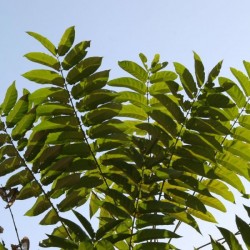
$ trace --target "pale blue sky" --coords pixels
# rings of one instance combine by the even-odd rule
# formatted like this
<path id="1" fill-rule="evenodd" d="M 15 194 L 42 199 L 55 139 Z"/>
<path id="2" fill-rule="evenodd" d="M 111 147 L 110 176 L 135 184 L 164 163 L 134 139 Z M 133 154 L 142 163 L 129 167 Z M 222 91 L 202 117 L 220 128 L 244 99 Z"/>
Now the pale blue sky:
<path id="1" fill-rule="evenodd" d="M 151 59 L 155 53 L 160 53 L 162 60 L 170 61 L 170 69 L 172 61 L 177 61 L 182 63 L 192 70 L 193 64 L 193 51 L 197 52 L 202 58 L 207 71 L 211 69 L 219 60 L 224 59 L 224 64 L 222 72 L 226 77 L 231 77 L 229 70 L 230 65 L 243 70 L 242 59 L 250 61 L 250 0 L 235 1 L 231 0 L 212 0 L 208 1 L 194 0 L 129 0 L 125 1 L 113 0 L 93 0 L 89 1 L 83 0 L 65 0 L 55 1 L 49 0 L 37 1 L 31 0 L 19 1 L 9 0 L 0 2 L 0 25 L 1 29 L 0 44 L 0 100 L 2 100 L 4 93 L 8 86 L 13 80 L 17 80 L 17 85 L 20 89 L 24 87 L 31 89 L 35 84 L 27 81 L 19 75 L 34 68 L 35 64 L 26 61 L 23 55 L 32 51 L 41 51 L 42 47 L 32 38 L 27 35 L 24 31 L 34 31 L 47 37 L 57 45 L 62 34 L 67 27 L 74 25 L 76 29 L 76 41 L 92 40 L 91 48 L 88 55 L 104 56 L 103 68 L 112 68 L 111 77 L 121 76 L 121 71 L 117 65 L 117 61 L 126 59 L 138 61 L 138 55 L 141 51 Z M 45 227 L 36 228 L 32 218 L 22 218 L 21 214 L 25 212 L 24 202 L 19 202 L 13 207 L 21 237 L 25 235 L 30 236 L 32 243 L 32 250 L 38 249 L 36 240 L 43 238 L 44 232 L 51 232 Z M 15 238 L 9 214 L 3 209 L 4 205 L 0 200 L 0 225 L 5 228 L 4 234 L 0 236 L 9 245 Z M 190 232 L 190 236 L 177 245 L 182 249 L 189 250 L 193 245 L 198 246 L 207 241 L 199 238 L 191 228 L 181 227 L 180 233 Z M 220 222 L 234 221 L 233 213 L 227 213 L 225 218 L 219 213 Z M 215 233 L 218 231 L 209 227 L 204 227 L 204 232 Z M 0 185 L 4 183 L 0 179 Z"/>

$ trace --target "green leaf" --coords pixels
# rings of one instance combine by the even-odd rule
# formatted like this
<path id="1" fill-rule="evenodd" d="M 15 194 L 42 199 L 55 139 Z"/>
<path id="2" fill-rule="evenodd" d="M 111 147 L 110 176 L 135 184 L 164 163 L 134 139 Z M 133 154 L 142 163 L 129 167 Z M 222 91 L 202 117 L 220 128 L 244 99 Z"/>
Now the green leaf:
<path id="1" fill-rule="evenodd" d="M 12 175 L 8 180 L 6 183 L 6 187 L 11 187 L 21 184 L 23 186 L 24 186 L 28 183 L 32 181 L 34 178 L 30 171 L 26 169 L 24 169 L 17 173 Z"/>
<path id="2" fill-rule="evenodd" d="M 148 78 L 148 74 L 141 66 L 134 62 L 130 61 L 119 61 L 118 63 L 121 68 L 133 76 L 137 79 L 143 82 L 144 83 L 146 82 Z"/>
<path id="3" fill-rule="evenodd" d="M 120 77 L 122 78 L 117 78 L 109 81 L 108 84 L 110 86 L 121 87 L 128 88 L 137 92 L 138 93 L 142 94 L 146 94 L 147 89 L 145 83 L 139 80 L 129 77 Z"/>
<path id="4" fill-rule="evenodd" d="M 163 112 L 159 110 L 153 110 L 148 112 L 149 116 L 159 124 L 161 125 L 163 129 L 167 131 L 168 133 L 174 137 L 177 135 L 177 126 L 176 124 L 170 116 Z"/>
<path id="5" fill-rule="evenodd" d="M 66 79 L 69 84 L 74 84 L 79 81 L 81 81 L 85 78 L 88 77 L 96 71 L 100 66 L 102 61 L 102 57 L 90 57 L 83 60 L 79 63 L 72 69 L 69 72 Z"/>
<path id="6" fill-rule="evenodd" d="M 237 239 L 234 234 L 227 229 L 221 227 L 217 227 L 220 231 L 223 236 L 229 247 L 231 249 L 243 250 L 242 246 L 239 243 Z"/>
<path id="7" fill-rule="evenodd" d="M 89 235 L 92 239 L 95 237 L 95 233 L 93 228 L 92 227 L 91 223 L 81 214 L 75 210 L 72 210 L 75 215 L 84 227 L 85 228 Z"/>
<path id="8" fill-rule="evenodd" d="M 162 229 L 144 229 L 142 230 L 138 230 L 134 237 L 134 242 L 140 242 L 148 240 L 164 239 L 167 238 L 177 238 L 182 237 L 177 234 L 168 230 Z"/>
<path id="9" fill-rule="evenodd" d="M 250 115 L 241 115 L 238 120 L 239 124 L 244 127 L 250 130 Z"/>
<path id="10" fill-rule="evenodd" d="M 18 94 L 17 91 L 15 84 L 15 80 L 8 88 L 6 93 L 5 96 L 3 103 L 1 105 L 1 112 L 4 114 L 2 115 L 7 115 L 14 106 L 16 102 Z"/>
<path id="11" fill-rule="evenodd" d="M 175 73 L 171 71 L 160 71 L 155 73 L 150 76 L 150 83 L 153 84 L 163 82 L 172 81 L 176 80 L 177 76 L 176 73 Z"/>
<path id="12" fill-rule="evenodd" d="M 245 142 L 250 143 L 250 130 L 243 127 L 239 127 L 241 126 L 237 127 L 234 127 L 232 130 L 233 138 L 234 138 L 243 142 Z"/>
<path id="13" fill-rule="evenodd" d="M 192 227 L 200 233 L 200 230 L 198 225 L 194 218 L 187 212 L 185 211 L 177 213 L 170 213 L 171 216 L 176 219 L 183 222 Z"/>
<path id="14" fill-rule="evenodd" d="M 48 235 L 47 233 L 47 235 L 49 238 L 51 242 L 50 246 L 57 247 L 59 247 L 63 249 L 67 249 L 76 250 L 78 249 L 78 245 L 72 241 L 64 238 L 53 235 Z"/>
<path id="15" fill-rule="evenodd" d="M 173 217 L 168 215 L 150 214 L 145 214 L 141 216 L 136 220 L 136 227 L 139 229 L 150 226 L 159 225 L 173 225 L 174 219 Z"/>
<path id="16" fill-rule="evenodd" d="M 250 228 L 249 224 L 246 223 L 246 222 L 236 215 L 236 223 L 238 228 L 240 232 L 244 242 L 246 245 L 248 250 L 250 249 L 250 237 L 249 239 L 250 232 Z"/>
<path id="17" fill-rule="evenodd" d="M 70 105 L 64 104 L 60 104 L 46 103 L 48 104 L 39 105 L 36 110 L 38 116 L 43 116 L 60 115 L 72 115 L 74 114 L 74 110 L 73 109 Z"/>
<path id="18" fill-rule="evenodd" d="M 27 216 L 36 216 L 42 213 L 47 210 L 47 209 L 51 207 L 51 204 L 47 197 L 46 197 L 43 195 L 42 195 L 38 197 L 35 203 L 32 207 L 32 208 L 28 210 L 25 214 Z"/>
<path id="19" fill-rule="evenodd" d="M 115 228 L 125 220 L 122 219 L 118 219 L 120 220 L 112 220 L 109 222 L 105 224 L 96 231 L 96 239 L 99 240 L 104 237 L 105 237 L 114 231 L 114 227 Z"/>
<path id="20" fill-rule="evenodd" d="M 214 250 L 226 250 L 226 248 L 224 248 L 224 246 L 217 241 L 214 241 L 210 235 L 211 242 L 213 249 Z"/>
<path id="21" fill-rule="evenodd" d="M 58 55 L 61 56 L 65 55 L 70 49 L 73 43 L 74 43 L 75 35 L 75 31 L 74 26 L 72 26 L 65 30 L 65 31 L 59 43 L 58 48 Z"/>
<path id="22" fill-rule="evenodd" d="M 105 240 L 98 241 L 96 245 L 95 244 L 95 249 L 98 250 L 113 250 L 115 249 L 112 243 L 107 240 L 103 239 Z"/>
<path id="23" fill-rule="evenodd" d="M 227 135 L 231 133 L 229 129 L 230 129 L 230 125 L 229 123 L 225 123 L 209 119 L 197 118 L 190 118 L 187 122 L 186 126 L 189 129 L 195 130 L 199 132 L 208 133 L 214 135 Z"/>
<path id="24" fill-rule="evenodd" d="M 179 76 L 183 87 L 190 99 L 194 98 L 197 92 L 197 89 L 195 81 L 194 81 L 193 77 L 189 71 L 186 67 L 179 63 L 175 62 L 174 64 L 175 68 L 176 71 Z"/>
<path id="25" fill-rule="evenodd" d="M 24 95 L 19 99 L 13 108 L 9 113 L 6 118 L 6 121 L 7 127 L 13 127 L 17 122 L 21 120 L 25 113 L 27 113 L 29 104 L 28 103 L 28 95 Z"/>
<path id="26" fill-rule="evenodd" d="M 34 105 L 38 105 L 49 100 L 53 101 L 53 102 L 68 103 L 69 99 L 69 95 L 67 91 L 64 89 L 56 87 L 49 87 L 45 88 L 41 88 L 35 91 L 29 95 L 29 100 L 30 102 L 34 102 Z"/>
<path id="27" fill-rule="evenodd" d="M 218 76 L 220 72 L 222 65 L 223 61 L 219 61 L 211 71 L 208 76 L 207 83 L 209 84 L 213 83 L 213 82 Z"/>
<path id="28" fill-rule="evenodd" d="M 21 162 L 21 159 L 18 157 L 10 157 L 8 158 L 7 158 L 0 162 L 0 176 L 3 176 L 12 172 L 13 172 L 23 165 Z"/>
<path id="29" fill-rule="evenodd" d="M 196 196 L 203 204 L 217 209 L 223 212 L 226 212 L 227 210 L 226 208 L 220 200 L 214 197 L 205 196 L 200 194 L 197 194 Z"/>
<path id="30" fill-rule="evenodd" d="M 246 95 L 246 96 L 250 96 L 250 90 L 249 85 L 250 87 L 250 81 L 248 77 L 242 72 L 234 68 L 230 68 L 231 70 L 231 71 L 236 78 L 240 84 L 243 90 Z"/>
<path id="31" fill-rule="evenodd" d="M 225 199 L 229 201 L 234 203 L 235 201 L 233 193 L 229 190 L 228 186 L 219 180 L 215 179 L 211 180 L 207 179 L 208 180 L 203 180 L 202 183 L 203 184 L 208 188 L 210 192 L 212 192 L 221 196 Z"/>
<path id="32" fill-rule="evenodd" d="M 155 249 L 160 250 L 176 250 L 174 249 L 178 250 L 177 248 L 172 245 L 168 243 L 160 242 L 147 242 L 145 243 L 141 243 L 136 245 L 133 249 L 136 250 L 157 250 Z"/>
<path id="33" fill-rule="evenodd" d="M 32 52 L 24 55 L 24 57 L 25 57 L 31 61 L 47 66 L 52 68 L 58 71 L 59 71 L 60 67 L 60 63 L 55 57 L 48 55 L 44 53 L 38 52 Z"/>
<path id="34" fill-rule="evenodd" d="M 57 52 L 56 47 L 45 37 L 44 37 L 41 35 L 37 33 L 33 32 L 28 32 L 26 33 L 33 37 L 37 40 L 55 56 L 56 56 Z"/>
<path id="35" fill-rule="evenodd" d="M 227 89 L 226 91 L 235 102 L 239 108 L 241 108 L 245 106 L 246 102 L 246 98 L 242 91 L 241 90 L 238 86 L 238 85 L 233 82 L 233 81 L 229 79 L 224 77 L 220 77 L 219 80 L 219 84 L 223 87 Z"/>
<path id="36" fill-rule="evenodd" d="M 202 220 L 214 223 L 217 223 L 216 219 L 214 218 L 213 214 L 212 214 L 208 211 L 205 213 L 201 212 L 197 210 L 195 210 L 191 208 L 188 209 L 188 213 L 189 213 L 200 219 L 202 219 Z"/>
<path id="37" fill-rule="evenodd" d="M 57 73 L 53 71 L 41 69 L 39 70 L 32 70 L 22 75 L 24 77 L 31 81 L 42 84 L 52 84 L 58 86 L 63 87 L 64 83 L 64 78 Z"/>
<path id="38" fill-rule="evenodd" d="M 86 49 L 89 47 L 90 47 L 90 41 L 82 41 L 74 46 L 65 57 L 62 63 L 62 66 L 64 70 L 68 70 L 72 67 L 74 66 L 78 63 L 85 57 L 87 53 Z"/>
<path id="39" fill-rule="evenodd" d="M 30 130 L 33 125 L 35 121 L 36 117 L 35 109 L 33 109 L 31 110 L 23 116 L 12 131 L 11 133 L 13 140 L 18 140 L 25 135 L 25 133 L 29 130 Z"/>
<path id="40" fill-rule="evenodd" d="M 59 190 L 63 188 L 67 188 L 71 187 L 76 184 L 79 183 L 80 179 L 80 174 L 78 173 L 74 173 L 70 175 L 62 176 L 62 177 L 57 179 L 53 184 L 53 187 L 51 187 L 55 190 Z"/>
<path id="41" fill-rule="evenodd" d="M 219 166 L 215 168 L 215 174 L 218 175 L 221 180 L 224 181 L 237 189 L 239 192 L 244 193 L 245 193 L 245 189 L 243 184 L 239 177 L 232 171 L 227 169 L 226 167 L 219 165 Z"/>
<path id="42" fill-rule="evenodd" d="M 198 86 L 201 87 L 203 84 L 205 80 L 205 77 L 204 66 L 201 60 L 201 59 L 197 53 L 193 52 L 194 53 L 195 67 L 195 73 Z"/>
<path id="43" fill-rule="evenodd" d="M 36 181 L 32 181 L 32 182 L 27 183 L 20 191 L 18 195 L 17 199 L 22 200 L 27 199 L 31 197 L 38 197 L 42 192 L 41 188 Z"/>
<path id="44" fill-rule="evenodd" d="M 250 149 L 250 145 L 241 141 L 237 140 L 225 140 L 223 144 L 223 146 L 226 150 L 235 155 L 241 157 L 239 158 L 243 159 L 247 161 L 250 161 L 250 157 L 249 153 L 248 153 Z"/>
<path id="45" fill-rule="evenodd" d="M 39 224 L 42 225 L 52 225 L 56 224 L 59 220 L 58 214 L 57 214 L 53 208 L 44 216 L 44 217 L 40 222 Z"/>
<path id="46" fill-rule="evenodd" d="M 163 106 L 166 107 L 166 108 L 176 120 L 180 123 L 184 122 L 185 118 L 184 114 L 183 113 L 177 100 L 176 100 L 170 96 L 161 94 L 156 94 L 158 95 L 154 95 L 155 98 L 160 101 Z"/>
<path id="47" fill-rule="evenodd" d="M 72 221 L 68 219 L 64 218 L 61 217 L 60 220 L 67 225 L 70 230 L 77 236 L 80 241 L 84 241 L 89 238 L 79 225 Z"/>
<path id="48" fill-rule="evenodd" d="M 100 210 L 101 205 L 101 201 L 97 195 L 92 191 L 91 193 L 89 206 L 90 218 L 92 218 L 94 214 L 98 211 L 99 208 Z"/>
<path id="49" fill-rule="evenodd" d="M 229 152 L 225 152 L 222 154 L 217 154 L 217 156 L 216 158 L 218 163 L 230 170 L 231 170 L 243 176 L 248 180 L 250 180 L 250 174 L 249 170 L 248 163 L 242 159 L 238 157 L 233 155 Z"/>

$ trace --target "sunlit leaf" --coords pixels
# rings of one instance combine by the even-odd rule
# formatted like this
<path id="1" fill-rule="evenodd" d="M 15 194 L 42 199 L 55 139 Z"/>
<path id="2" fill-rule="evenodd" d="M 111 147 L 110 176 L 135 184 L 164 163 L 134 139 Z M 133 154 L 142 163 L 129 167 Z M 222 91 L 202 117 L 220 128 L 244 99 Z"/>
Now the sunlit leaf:
<path id="1" fill-rule="evenodd" d="M 38 52 L 31 52 L 24 55 L 24 57 L 25 57 L 31 61 L 47 66 L 52 68 L 58 71 L 59 71 L 60 67 L 60 64 L 56 58 L 52 56 L 48 55 L 44 53 Z"/>
<path id="2" fill-rule="evenodd" d="M 57 52 L 57 51 L 54 45 L 45 37 L 37 33 L 33 32 L 28 32 L 26 33 L 33 37 L 37 40 L 46 48 L 55 56 L 56 56 Z"/>
<path id="3" fill-rule="evenodd" d="M 75 34 L 74 26 L 72 26 L 65 30 L 65 31 L 59 43 L 58 48 L 58 55 L 61 56 L 65 55 L 69 50 L 74 42 Z"/>
<path id="4" fill-rule="evenodd" d="M 51 84 L 62 87 L 64 84 L 64 78 L 57 73 L 53 71 L 42 69 L 38 70 L 32 70 L 22 75 L 24 77 L 31 81 L 42 84 Z"/>

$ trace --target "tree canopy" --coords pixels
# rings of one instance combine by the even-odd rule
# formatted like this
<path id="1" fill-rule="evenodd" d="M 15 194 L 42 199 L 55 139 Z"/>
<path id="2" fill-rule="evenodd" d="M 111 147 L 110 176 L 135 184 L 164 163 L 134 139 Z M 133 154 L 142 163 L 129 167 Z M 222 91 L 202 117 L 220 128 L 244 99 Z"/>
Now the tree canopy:
<path id="1" fill-rule="evenodd" d="M 25 88 L 19 95 L 14 81 L 10 86 L 1 105 L 0 138 L 0 176 L 7 176 L 7 181 L 0 189 L 0 195 L 10 209 L 13 204 L 18 205 L 18 200 L 27 200 L 33 196 L 37 200 L 26 213 L 27 216 L 36 216 L 44 213 L 44 217 L 39 223 L 43 225 L 54 225 L 54 229 L 41 244 L 42 247 L 56 247 L 64 249 L 112 250 L 117 249 L 142 250 L 153 249 L 177 249 L 173 243 L 179 238 L 178 229 L 180 223 L 185 223 L 200 233 L 197 218 L 214 224 L 216 220 L 210 208 L 224 212 L 228 211 L 223 201 L 235 202 L 232 186 L 248 200 L 243 180 L 250 181 L 250 108 L 249 104 L 250 88 L 250 62 L 243 61 L 245 72 L 230 68 L 235 80 L 220 76 L 221 61 L 206 75 L 203 63 L 198 54 L 194 53 L 194 76 L 182 63 L 174 62 L 174 70 L 167 70 L 168 62 L 162 62 L 158 53 L 150 62 L 144 54 L 138 54 L 142 64 L 127 60 L 118 63 L 125 74 L 118 78 L 109 79 L 110 70 L 99 70 L 103 58 L 99 56 L 87 57 L 90 41 L 75 42 L 75 31 L 74 26 L 67 28 L 56 47 L 46 37 L 34 32 L 27 33 L 42 44 L 47 52 L 30 52 L 24 56 L 29 60 L 38 64 L 40 68 L 24 73 L 23 77 L 38 84 L 37 90 L 31 92 Z M 247 222 L 236 216 L 235 221 L 239 231 L 235 233 L 223 227 L 217 227 L 223 236 L 220 240 L 212 239 L 210 243 L 213 249 L 226 249 L 224 243 L 231 249 L 243 249 L 236 235 L 240 235 L 246 247 L 250 249 L 250 228 Z M 95 216 L 99 223 L 97 229 L 93 228 L 90 219 Z M 76 221 L 66 216 L 72 212 Z M 22 249 L 20 238 L 16 249 Z M 88 205 L 88 213 L 80 208 Z M 250 207 L 244 207 L 250 216 Z M 0 249 L 6 249 L 2 243 Z"/>

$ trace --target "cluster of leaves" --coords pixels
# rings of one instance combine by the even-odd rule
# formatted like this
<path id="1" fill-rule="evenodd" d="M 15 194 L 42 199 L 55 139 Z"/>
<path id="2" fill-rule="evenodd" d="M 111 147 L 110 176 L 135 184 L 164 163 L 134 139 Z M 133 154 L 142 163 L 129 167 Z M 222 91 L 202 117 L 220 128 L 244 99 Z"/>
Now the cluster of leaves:
<path id="1" fill-rule="evenodd" d="M 44 247 L 57 247 L 65 249 L 135 249 L 176 249 L 171 240 L 181 236 L 169 227 L 179 221 L 187 224 L 199 232 L 196 217 L 209 222 L 217 222 L 208 207 L 227 212 L 222 199 L 235 202 L 230 186 L 238 190 L 244 197 L 248 197 L 240 177 L 250 180 L 249 156 L 250 142 L 250 108 L 249 104 L 250 88 L 250 63 L 243 61 L 247 74 L 232 68 L 232 72 L 238 83 L 226 78 L 218 76 L 223 62 L 218 63 L 206 77 L 203 64 L 199 56 L 194 52 L 195 76 L 182 64 L 174 63 L 175 72 L 166 70 L 167 62 L 161 62 L 158 53 L 149 63 L 145 55 L 140 54 L 141 65 L 131 61 L 120 61 L 119 65 L 126 73 L 124 77 L 109 80 L 109 70 L 99 71 L 102 61 L 102 57 L 86 57 L 90 41 L 84 41 L 74 45 L 75 32 L 74 27 L 70 27 L 64 33 L 57 47 L 46 38 L 34 32 L 27 33 L 40 42 L 50 53 L 33 52 L 24 55 L 29 60 L 50 68 L 32 70 L 22 76 L 44 86 L 31 93 L 25 88 L 19 100 L 15 82 L 9 87 L 1 107 L 0 140 L 0 176 L 9 175 L 5 186 L 6 190 L 17 186 L 20 190 L 16 198 L 22 200 L 36 197 L 36 203 L 27 211 L 26 216 L 36 216 L 47 211 L 40 223 L 44 225 L 56 225 L 54 231 L 40 245 Z M 246 236 L 250 229 L 247 223 L 237 217 L 236 221 L 241 236 L 249 249 L 250 243 Z M 90 219 L 95 215 L 99 222 L 98 228 L 94 230 L 87 215 L 83 213 L 81 207 L 88 203 Z M 76 223 L 62 216 L 65 211 L 72 211 L 80 223 Z M 227 242 L 232 240 L 230 232 L 220 229 Z M 212 239 L 211 243 L 215 249 L 224 249 L 220 243 Z"/>

